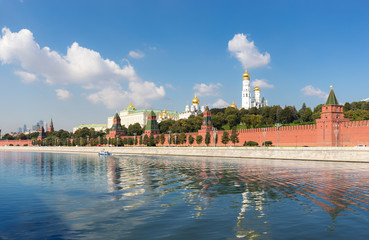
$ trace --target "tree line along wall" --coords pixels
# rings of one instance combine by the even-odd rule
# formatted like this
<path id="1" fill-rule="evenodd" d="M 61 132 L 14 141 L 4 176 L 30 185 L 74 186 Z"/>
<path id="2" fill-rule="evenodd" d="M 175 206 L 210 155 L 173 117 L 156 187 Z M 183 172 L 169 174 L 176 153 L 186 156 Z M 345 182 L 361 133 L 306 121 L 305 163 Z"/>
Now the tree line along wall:
<path id="1" fill-rule="evenodd" d="M 280 127 L 278 131 L 277 127 L 263 128 L 237 130 L 238 134 L 239 142 L 235 144 L 235 146 L 243 146 L 246 141 L 256 141 L 261 147 L 264 142 L 264 131 L 265 133 L 265 141 L 272 141 L 273 146 L 277 146 L 278 140 L 278 134 L 279 136 L 279 146 L 335 146 L 335 136 L 329 136 L 332 141 L 320 141 L 323 130 L 324 126 L 319 124 L 314 124 L 310 125 L 290 126 Z M 340 123 L 338 127 L 337 146 L 354 146 L 362 144 L 369 145 L 369 121 L 354 121 L 350 122 Z M 206 132 L 198 132 L 186 133 L 186 138 L 187 142 L 182 145 L 185 146 L 189 145 L 188 140 L 188 136 L 191 135 L 195 140 L 192 146 L 205 146 L 205 138 Z M 217 146 L 224 146 L 224 145 L 221 141 L 224 132 L 228 132 L 229 136 L 231 135 L 231 130 L 226 131 L 217 131 Z M 210 141 L 209 146 L 213 146 L 214 142 L 213 131 L 210 131 Z M 168 146 L 168 138 L 169 134 L 165 134 L 165 140 L 164 144 L 156 144 L 159 146 Z M 203 139 L 201 144 L 196 144 L 196 136 L 201 135 Z M 234 144 L 230 141 L 225 145 L 228 146 L 233 146 Z M 170 138 L 174 139 L 174 134 L 172 134 Z M 334 132 L 334 127 L 330 126 Z M 172 146 L 175 145 L 172 141 Z M 181 146 L 181 144 L 176 145 Z"/>
<path id="2" fill-rule="evenodd" d="M 316 125 L 304 125 L 298 126 L 279 127 L 279 146 L 318 146 L 316 130 L 317 130 Z M 239 142 L 234 144 L 230 141 L 225 145 L 228 146 L 243 146 L 245 142 L 249 141 L 253 141 L 257 142 L 261 147 L 264 142 L 264 131 L 265 133 L 265 141 L 272 141 L 274 147 L 276 146 L 278 141 L 278 131 L 276 127 L 267 128 L 247 129 L 237 130 Z M 202 132 L 198 132 L 186 133 L 186 138 L 187 142 L 182 145 L 186 146 L 189 145 L 188 141 L 188 137 L 191 135 L 195 140 L 192 146 L 206 146 L 205 142 L 205 138 L 206 132 Z M 228 132 L 229 137 L 232 131 L 230 129 L 225 131 L 217 131 L 217 146 L 225 146 L 221 141 L 223 136 L 224 132 Z M 210 131 L 210 141 L 209 146 L 214 146 L 214 138 L 213 131 Z M 196 144 L 196 136 L 201 135 L 203 139 L 201 144 Z M 169 134 L 165 134 L 165 141 L 163 146 L 168 146 L 168 140 Z M 174 134 L 171 134 L 172 141 L 174 138 Z M 160 142 L 157 146 L 161 146 Z M 171 145 L 174 145 L 173 141 Z M 177 134 L 178 139 L 179 134 Z M 158 135 L 154 135 L 155 137 Z M 180 144 L 176 144 L 180 146 Z"/>
<path id="3" fill-rule="evenodd" d="M 278 132 L 277 127 L 237 130 L 238 134 L 239 142 L 234 145 L 239 146 L 243 146 L 246 141 L 256 141 L 261 147 L 263 144 L 265 131 L 265 141 L 272 141 L 273 146 L 277 146 L 278 138 L 279 133 L 279 146 L 335 146 L 335 136 L 331 136 L 333 143 L 330 144 L 326 141 L 319 141 L 322 137 L 324 125 L 316 124 L 311 125 L 289 126 L 280 127 Z M 354 146 L 364 144 L 369 146 L 369 121 L 353 121 L 351 122 L 347 122 L 339 123 L 337 138 L 337 146 Z M 206 146 L 205 141 L 206 132 L 198 132 L 186 133 L 186 143 L 182 144 L 184 146 L 189 146 L 188 138 L 190 134 L 195 139 L 192 146 Z M 32 145 L 32 140 L 0 140 L 0 146 L 11 145 L 9 144 L 23 146 L 26 144 L 30 146 Z M 224 132 L 228 132 L 229 136 L 231 135 L 231 130 L 226 131 L 217 131 L 217 146 L 225 146 L 221 141 Z M 210 141 L 209 146 L 214 146 L 214 142 L 213 131 L 210 131 Z M 165 134 L 165 140 L 164 144 L 156 144 L 159 146 L 168 146 L 168 140 L 169 134 Z M 196 136 L 201 135 L 203 139 L 201 144 L 196 144 Z M 122 136 L 121 139 L 128 138 L 135 138 L 132 136 Z M 226 146 L 233 146 L 234 144 L 230 140 Z M 140 136 L 137 136 L 137 144 L 138 146 Z M 174 134 L 171 134 L 171 137 L 174 141 Z M 156 133 L 155 137 L 162 135 Z M 175 145 L 172 140 L 172 146 Z M 180 137 L 178 133 L 176 137 Z"/>

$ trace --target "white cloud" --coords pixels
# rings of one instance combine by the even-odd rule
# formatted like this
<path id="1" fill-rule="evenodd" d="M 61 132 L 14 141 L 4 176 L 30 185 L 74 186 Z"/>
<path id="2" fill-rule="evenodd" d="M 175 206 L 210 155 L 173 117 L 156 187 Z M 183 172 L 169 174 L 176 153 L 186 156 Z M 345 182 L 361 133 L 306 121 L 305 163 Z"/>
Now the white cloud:
<path id="1" fill-rule="evenodd" d="M 251 86 L 254 87 L 258 86 L 260 88 L 274 88 L 274 85 L 272 84 L 270 84 L 266 81 L 268 80 L 262 79 L 255 79 L 255 80 L 251 82 Z"/>
<path id="2" fill-rule="evenodd" d="M 220 94 L 219 90 L 222 85 L 219 83 L 215 84 L 209 83 L 211 84 L 207 85 L 203 83 L 199 84 L 195 84 L 195 85 L 193 88 L 198 96 L 202 97 L 209 96 L 219 96 Z"/>
<path id="3" fill-rule="evenodd" d="M 0 40 L 0 61 L 4 64 L 15 64 L 20 65 L 23 70 L 22 72 L 31 73 L 39 79 L 45 79 L 45 83 L 57 85 L 67 85 L 71 84 L 80 85 L 83 89 L 96 90 L 100 93 L 109 92 L 111 86 L 122 90 L 120 92 L 124 97 L 127 92 L 132 98 L 138 101 L 133 103 L 138 106 L 142 106 L 151 101 L 165 97 L 164 86 L 157 87 L 155 83 L 144 81 L 138 77 L 133 66 L 128 63 L 122 67 L 113 61 L 104 58 L 97 52 L 80 46 L 75 41 L 71 46 L 67 48 L 67 54 L 64 56 L 55 51 L 50 50 L 47 46 L 42 48 L 34 41 L 33 33 L 27 29 L 23 29 L 18 32 L 12 32 L 7 28 L 3 28 Z M 117 101 L 112 98 L 100 97 L 99 100 L 93 102 L 101 102 L 109 108 Z M 147 88 L 151 88 L 149 94 Z M 124 90 L 122 84 L 126 86 Z"/>
<path id="4" fill-rule="evenodd" d="M 301 89 L 302 93 L 306 96 L 311 96 L 318 97 L 324 99 L 326 99 L 328 97 L 328 93 L 325 92 L 317 88 L 315 88 L 311 85 L 309 85 L 305 86 L 305 87 Z"/>
<path id="5" fill-rule="evenodd" d="M 228 49 L 231 53 L 234 56 L 241 62 L 243 66 L 247 66 L 249 68 L 262 67 L 268 65 L 270 61 L 270 54 L 267 52 L 263 53 L 265 54 L 260 53 L 256 46 L 255 47 L 254 41 L 248 41 L 247 36 L 241 33 L 242 34 L 235 34 L 235 35 L 232 40 L 231 39 L 228 43 Z"/>
<path id="6" fill-rule="evenodd" d="M 27 83 L 31 83 L 37 80 L 37 76 L 34 74 L 28 72 L 22 71 L 21 71 L 17 70 L 19 71 L 14 71 L 14 74 L 20 77 L 22 81 L 22 82 Z"/>
<path id="7" fill-rule="evenodd" d="M 56 89 L 56 93 L 59 99 L 62 100 L 66 100 L 72 97 L 72 95 L 68 90 L 62 89 Z"/>
<path id="8" fill-rule="evenodd" d="M 175 88 L 172 84 L 168 83 L 164 85 L 168 88 L 175 89 Z"/>
<path id="9" fill-rule="evenodd" d="M 129 54 L 130 57 L 135 58 L 143 58 L 145 56 L 144 53 L 143 53 L 139 51 L 130 51 Z"/>
<path id="10" fill-rule="evenodd" d="M 217 101 L 212 104 L 212 107 L 215 108 L 223 108 L 228 106 L 231 105 L 222 99 L 218 99 Z"/>

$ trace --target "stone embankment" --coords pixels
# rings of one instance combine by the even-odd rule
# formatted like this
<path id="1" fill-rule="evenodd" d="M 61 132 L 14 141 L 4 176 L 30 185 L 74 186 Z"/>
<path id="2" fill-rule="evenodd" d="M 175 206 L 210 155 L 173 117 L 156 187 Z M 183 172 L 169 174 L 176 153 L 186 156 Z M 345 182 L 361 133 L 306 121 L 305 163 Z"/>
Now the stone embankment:
<path id="1" fill-rule="evenodd" d="M 297 160 L 328 161 L 353 162 L 364 162 L 369 163 L 369 147 L 315 147 L 284 147 L 280 148 L 274 147 L 215 147 L 217 148 L 211 147 L 105 147 L 105 149 L 115 155 L 161 155 L 184 156 L 209 157 L 241 158 L 256 159 L 274 159 Z M 79 153 L 97 153 L 103 149 L 103 147 L 41 147 L 31 146 L 27 147 L 19 146 L 8 146 L 4 147 L 0 147 L 0 151 L 13 151 L 36 152 L 56 152 Z"/>

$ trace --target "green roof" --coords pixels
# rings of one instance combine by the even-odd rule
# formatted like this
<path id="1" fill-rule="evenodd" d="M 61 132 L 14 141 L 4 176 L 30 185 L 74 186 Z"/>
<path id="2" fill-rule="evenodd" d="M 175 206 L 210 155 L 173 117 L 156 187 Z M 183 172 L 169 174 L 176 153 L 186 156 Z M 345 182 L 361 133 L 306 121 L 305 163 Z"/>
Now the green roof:
<path id="1" fill-rule="evenodd" d="M 339 105 L 339 103 L 336 97 L 332 87 L 331 86 L 331 90 L 328 97 L 325 105 Z"/>
<path id="2" fill-rule="evenodd" d="M 101 127 L 107 127 L 107 124 L 83 124 L 75 127 L 76 128 L 81 128 L 86 127 L 90 128 Z"/>

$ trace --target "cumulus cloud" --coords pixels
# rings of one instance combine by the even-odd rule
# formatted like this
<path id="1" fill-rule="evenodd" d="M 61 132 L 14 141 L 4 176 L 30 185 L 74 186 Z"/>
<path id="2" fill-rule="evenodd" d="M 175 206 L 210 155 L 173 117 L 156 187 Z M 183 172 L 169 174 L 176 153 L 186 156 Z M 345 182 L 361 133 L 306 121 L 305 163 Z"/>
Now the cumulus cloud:
<path id="1" fill-rule="evenodd" d="M 255 80 L 251 82 L 251 86 L 254 87 L 258 86 L 260 88 L 274 88 L 274 85 L 267 82 L 267 80 L 263 79 L 255 79 Z"/>
<path id="2" fill-rule="evenodd" d="M 143 58 L 145 56 L 144 53 L 143 53 L 139 51 L 130 51 L 129 54 L 129 56 L 133 58 L 138 58 L 136 59 L 140 58 Z"/>
<path id="3" fill-rule="evenodd" d="M 59 99 L 62 100 L 66 100 L 72 97 L 72 95 L 68 90 L 62 89 L 56 89 L 56 93 Z"/>
<path id="4" fill-rule="evenodd" d="M 211 83 L 208 85 L 204 83 L 200 83 L 202 84 L 195 84 L 193 88 L 198 96 L 202 97 L 209 96 L 219 96 L 220 94 L 219 90 L 222 85 L 220 83 L 214 84 Z"/>
<path id="5" fill-rule="evenodd" d="M 235 34 L 235 35 L 232 40 L 231 39 L 228 43 L 228 49 L 232 55 L 236 57 L 242 64 L 244 66 L 248 65 L 247 66 L 248 68 L 252 68 L 261 67 L 268 65 L 270 61 L 270 55 L 267 51 L 263 54 L 259 52 L 258 48 L 255 46 L 254 41 L 248 41 L 247 36 L 241 33 L 242 34 Z"/>
<path id="6" fill-rule="evenodd" d="M 311 85 L 308 85 L 301 89 L 302 93 L 306 96 L 311 96 L 318 97 L 324 99 L 326 99 L 328 97 L 328 93 L 321 90 L 317 88 L 315 88 Z"/>
<path id="7" fill-rule="evenodd" d="M 19 71 L 14 71 L 14 74 L 20 77 L 22 82 L 27 83 L 31 83 L 37 80 L 37 76 L 34 74 L 28 72 L 22 71 L 17 70 Z"/>
<path id="8" fill-rule="evenodd" d="M 223 108 L 228 106 L 231 105 L 222 99 L 218 99 L 217 101 L 212 104 L 212 107 L 215 108 Z"/>
<path id="9" fill-rule="evenodd" d="M 99 90 L 96 94 L 100 96 L 99 98 L 87 97 L 92 101 L 96 103 L 101 102 L 109 108 L 121 107 L 121 103 L 109 97 L 100 97 L 113 86 L 121 90 L 120 93 L 124 95 L 129 94 L 132 98 L 139 101 L 134 103 L 139 106 L 144 103 L 165 97 L 165 91 L 163 86 L 158 87 L 154 83 L 145 81 L 139 78 L 133 66 L 128 63 L 122 66 L 108 59 L 104 59 L 98 52 L 80 46 L 75 41 L 71 46 L 67 48 L 67 54 L 64 56 L 57 52 L 47 47 L 41 48 L 35 40 L 32 32 L 27 29 L 23 29 L 18 32 L 12 32 L 7 28 L 3 28 L 0 40 L 0 61 L 4 64 L 15 64 L 21 66 L 23 73 L 15 73 L 22 77 L 27 75 L 29 80 L 33 78 L 32 74 L 39 79 L 44 79 L 47 84 L 54 85 L 66 85 L 73 84 L 78 85 L 85 89 L 92 91 Z M 89 94 L 95 96 L 93 92 Z M 125 90 L 122 85 L 126 86 Z"/>

